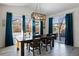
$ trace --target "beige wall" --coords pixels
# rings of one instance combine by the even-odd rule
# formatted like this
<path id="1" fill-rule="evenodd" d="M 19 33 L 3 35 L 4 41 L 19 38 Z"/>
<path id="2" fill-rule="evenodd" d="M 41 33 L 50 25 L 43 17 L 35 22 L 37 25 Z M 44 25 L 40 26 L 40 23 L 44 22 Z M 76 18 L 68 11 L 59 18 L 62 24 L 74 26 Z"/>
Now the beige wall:
<path id="1" fill-rule="evenodd" d="M 12 12 L 13 13 L 13 17 L 18 16 L 22 17 L 22 15 L 26 15 L 26 17 L 31 18 L 30 15 L 31 15 L 31 11 L 26 9 L 28 7 L 24 8 L 26 7 L 20 7 L 8 6 L 0 6 L 0 47 L 4 47 L 5 45 L 5 29 L 6 25 L 4 26 L 2 26 L 2 23 L 6 23 L 6 12 Z M 1 21 L 4 20 L 3 22 Z"/>
<path id="2" fill-rule="evenodd" d="M 4 46 L 2 45 L 3 43 L 3 41 L 2 36 L 3 36 L 2 29 L 3 31 L 2 26 L 2 7 L 0 5 L 0 47 Z"/>
<path id="3" fill-rule="evenodd" d="M 74 35 L 73 33 L 74 37 L 74 47 L 79 47 L 79 27 L 78 29 L 79 25 L 79 7 L 77 8 L 76 8 L 69 10 L 61 12 L 57 14 L 52 15 L 54 14 L 47 16 L 47 22 L 48 20 L 48 18 L 51 17 L 62 16 L 68 13 L 73 13 L 73 29 L 74 33 L 73 31 Z M 48 29 L 45 29 L 46 32 L 48 32 Z M 48 22 L 47 23 L 48 26 Z"/>

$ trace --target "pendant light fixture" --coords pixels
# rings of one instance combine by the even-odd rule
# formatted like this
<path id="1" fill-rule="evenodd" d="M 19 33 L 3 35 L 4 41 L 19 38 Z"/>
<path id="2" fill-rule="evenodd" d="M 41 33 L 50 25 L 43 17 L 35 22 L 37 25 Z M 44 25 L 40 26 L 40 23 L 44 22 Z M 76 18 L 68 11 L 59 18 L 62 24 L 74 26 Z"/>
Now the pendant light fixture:
<path id="1" fill-rule="evenodd" d="M 41 12 L 40 14 L 41 11 L 40 8 L 41 10 L 40 5 L 41 4 L 37 3 L 35 5 L 35 10 L 33 11 L 31 16 L 35 18 L 36 19 L 40 19 L 41 18 L 40 16 Z"/>

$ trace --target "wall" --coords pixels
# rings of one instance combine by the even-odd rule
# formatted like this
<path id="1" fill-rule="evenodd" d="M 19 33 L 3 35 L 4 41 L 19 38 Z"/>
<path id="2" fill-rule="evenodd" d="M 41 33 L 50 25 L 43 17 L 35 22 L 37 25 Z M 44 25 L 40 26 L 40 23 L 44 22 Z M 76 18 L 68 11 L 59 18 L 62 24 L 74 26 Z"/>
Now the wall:
<path id="1" fill-rule="evenodd" d="M 0 47 L 4 46 L 3 45 L 3 41 L 2 36 L 3 33 L 2 32 L 3 29 L 2 28 L 2 14 L 1 16 L 2 12 L 2 7 L 0 5 Z"/>
<path id="2" fill-rule="evenodd" d="M 64 11 L 57 14 L 54 14 L 47 16 L 47 22 L 49 17 L 53 17 L 62 16 L 68 13 L 73 13 L 73 31 L 74 35 L 73 33 L 74 37 L 74 47 L 79 47 L 79 27 L 78 29 L 79 25 L 79 7 L 77 8 L 76 8 L 69 10 Z M 49 30 L 45 29 L 46 32 L 49 32 L 47 31 Z M 45 24 L 48 25 L 48 22 Z"/>
<path id="3" fill-rule="evenodd" d="M 5 43 L 5 26 L 7 25 L 3 26 L 2 23 L 6 24 L 5 23 L 4 21 L 6 21 L 6 12 L 12 12 L 14 16 L 18 16 L 22 17 L 20 16 L 25 15 L 29 18 L 30 18 L 31 12 L 30 10 L 27 10 L 27 7 L 21 7 L 7 6 L 0 6 L 0 47 L 4 47 Z M 61 12 L 57 14 L 53 14 L 46 17 L 47 19 L 46 18 L 46 23 L 44 31 L 44 34 L 47 34 L 48 32 L 48 18 L 50 17 L 54 17 L 64 15 L 67 13 L 71 13 L 72 11 L 73 15 L 73 20 L 74 34 L 74 47 L 79 47 L 79 35 L 78 37 L 79 33 L 79 27 L 78 29 L 79 21 L 79 8 L 75 8 L 73 9 Z"/>
<path id="4" fill-rule="evenodd" d="M 28 7 L 21 7 L 9 6 L 0 6 L 0 47 L 4 47 L 5 45 L 5 29 L 6 25 L 3 26 L 2 24 L 4 24 L 2 23 L 6 24 L 6 12 L 12 12 L 13 13 L 13 17 L 17 16 L 22 17 L 22 15 L 26 15 L 26 19 L 27 17 L 31 19 L 30 15 L 31 17 L 31 11 L 26 9 Z"/>

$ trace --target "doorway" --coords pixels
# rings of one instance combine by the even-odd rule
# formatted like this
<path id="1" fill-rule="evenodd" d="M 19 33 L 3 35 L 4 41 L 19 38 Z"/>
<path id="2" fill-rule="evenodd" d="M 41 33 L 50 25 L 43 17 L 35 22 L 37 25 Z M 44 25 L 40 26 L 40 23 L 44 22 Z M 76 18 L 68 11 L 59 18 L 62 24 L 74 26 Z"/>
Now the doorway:
<path id="1" fill-rule="evenodd" d="M 65 20 L 65 16 L 57 16 L 59 17 L 54 17 L 53 20 L 53 33 L 56 34 L 57 34 L 57 38 L 56 38 L 55 42 L 63 44 L 65 44 L 65 26 L 66 28 Z"/>

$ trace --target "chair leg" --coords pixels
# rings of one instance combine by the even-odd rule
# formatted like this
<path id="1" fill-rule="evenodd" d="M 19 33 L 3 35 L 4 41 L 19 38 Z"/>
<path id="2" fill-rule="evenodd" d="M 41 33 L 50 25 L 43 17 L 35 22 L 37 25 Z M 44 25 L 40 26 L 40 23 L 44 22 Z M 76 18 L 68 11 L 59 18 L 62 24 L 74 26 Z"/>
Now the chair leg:
<path id="1" fill-rule="evenodd" d="M 47 42 L 46 45 L 46 51 L 48 51 L 47 48 Z"/>
<path id="2" fill-rule="evenodd" d="M 35 56 L 34 50 L 34 46 L 33 49 L 33 56 Z"/>
<path id="3" fill-rule="evenodd" d="M 29 47 L 29 50 L 28 50 L 30 53 L 30 43 L 28 47 Z"/>
<path id="4" fill-rule="evenodd" d="M 52 47 L 54 47 L 54 38 L 52 41 Z"/>
<path id="5" fill-rule="evenodd" d="M 47 48 L 47 40 L 45 40 L 46 47 L 46 51 L 48 51 Z"/>
<path id="6" fill-rule="evenodd" d="M 28 42 L 27 44 L 27 50 L 28 48 Z"/>
<path id="7" fill-rule="evenodd" d="M 52 46 L 50 41 L 50 50 L 52 50 Z"/>
<path id="8" fill-rule="evenodd" d="M 41 54 L 41 49 L 39 44 L 39 54 Z"/>
<path id="9" fill-rule="evenodd" d="M 41 42 L 41 49 L 43 45 Z"/>

